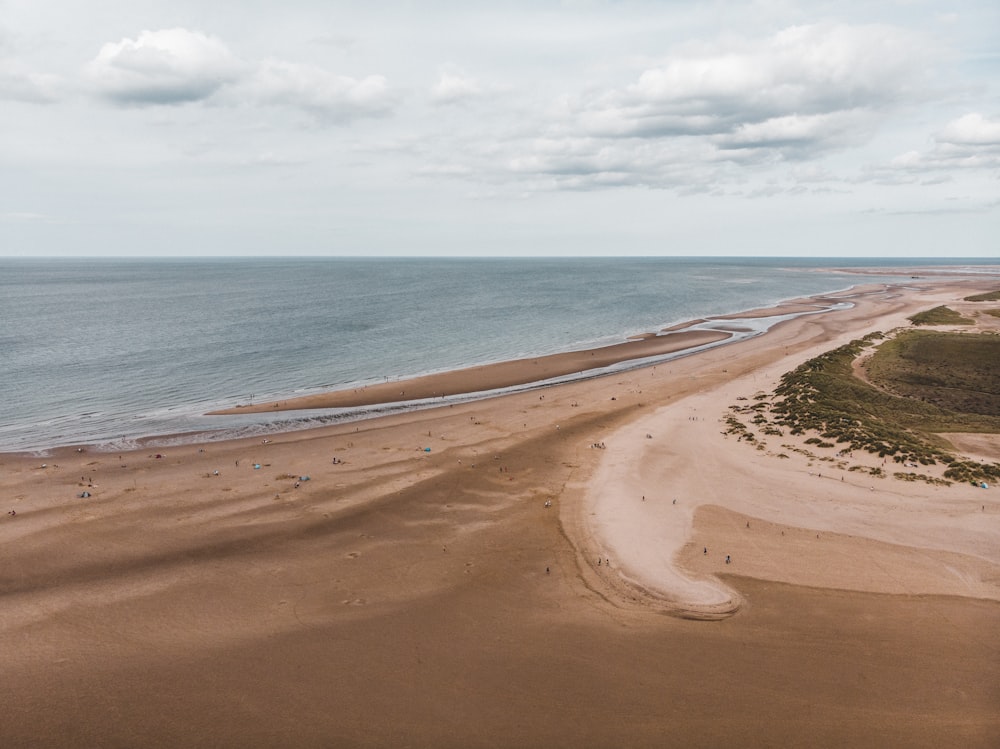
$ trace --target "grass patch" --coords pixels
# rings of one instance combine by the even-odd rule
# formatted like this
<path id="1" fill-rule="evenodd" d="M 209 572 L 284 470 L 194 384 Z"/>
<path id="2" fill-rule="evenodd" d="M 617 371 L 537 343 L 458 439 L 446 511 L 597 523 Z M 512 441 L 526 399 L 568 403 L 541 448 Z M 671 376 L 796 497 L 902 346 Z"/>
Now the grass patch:
<path id="1" fill-rule="evenodd" d="M 821 438 L 813 437 L 806 440 L 805 441 L 806 444 L 813 444 L 818 447 L 825 448 L 831 448 L 835 446 L 833 443 L 823 441 Z"/>
<path id="2" fill-rule="evenodd" d="M 897 395 L 930 403 L 950 413 L 976 414 L 1000 418 L 1000 336 L 988 335 L 948 333 L 912 330 L 903 332 L 895 338 L 882 344 L 867 365 L 868 378 L 875 384 Z"/>
<path id="3" fill-rule="evenodd" d="M 871 467 L 855 465 L 848 468 L 848 472 L 856 472 L 865 473 L 877 477 L 884 478 L 885 474 L 880 467 Z"/>
<path id="4" fill-rule="evenodd" d="M 922 474 L 897 472 L 893 474 L 896 479 L 909 482 L 920 481 L 933 485 L 947 486 L 951 486 L 952 482 L 947 480 L 929 476 Z"/>
<path id="5" fill-rule="evenodd" d="M 753 443 L 756 439 L 755 435 L 747 429 L 747 426 L 730 414 L 726 419 L 728 427 L 725 434 L 735 434 L 741 439 L 745 439 Z"/>
<path id="6" fill-rule="evenodd" d="M 987 314 L 996 317 L 1000 317 L 1000 309 L 991 309 L 987 310 L 982 310 Z"/>
<path id="7" fill-rule="evenodd" d="M 962 315 L 946 306 L 942 305 L 916 314 L 908 318 L 914 325 L 939 325 L 974 324 L 973 320 Z"/>
<path id="8" fill-rule="evenodd" d="M 1000 301 L 1000 290 L 989 292 L 975 295 L 964 298 L 964 301 L 976 302 L 987 301 Z"/>

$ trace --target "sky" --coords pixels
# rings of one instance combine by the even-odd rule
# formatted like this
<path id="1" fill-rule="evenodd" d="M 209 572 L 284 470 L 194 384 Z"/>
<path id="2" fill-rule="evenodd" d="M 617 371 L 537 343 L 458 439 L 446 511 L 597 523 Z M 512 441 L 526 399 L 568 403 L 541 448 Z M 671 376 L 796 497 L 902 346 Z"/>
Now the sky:
<path id="1" fill-rule="evenodd" d="M 1000 257 L 1000 4 L 993 0 L 683 2 L 679 1 L 375 2 L 224 0 L 0 0 L 0 256 L 650 256 Z"/>

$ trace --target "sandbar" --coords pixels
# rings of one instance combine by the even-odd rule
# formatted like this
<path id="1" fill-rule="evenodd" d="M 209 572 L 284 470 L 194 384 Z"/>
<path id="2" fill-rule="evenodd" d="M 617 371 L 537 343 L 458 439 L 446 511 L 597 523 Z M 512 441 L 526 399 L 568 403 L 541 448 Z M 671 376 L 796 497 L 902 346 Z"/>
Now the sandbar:
<path id="1" fill-rule="evenodd" d="M 635 360 L 664 355 L 723 341 L 731 337 L 732 333 L 724 330 L 681 330 L 662 335 L 650 334 L 625 342 L 597 348 L 494 363 L 400 380 L 393 380 L 348 390 L 338 390 L 212 411 L 207 415 L 218 415 L 329 408 L 342 408 L 435 398 L 494 390 L 543 381 Z"/>

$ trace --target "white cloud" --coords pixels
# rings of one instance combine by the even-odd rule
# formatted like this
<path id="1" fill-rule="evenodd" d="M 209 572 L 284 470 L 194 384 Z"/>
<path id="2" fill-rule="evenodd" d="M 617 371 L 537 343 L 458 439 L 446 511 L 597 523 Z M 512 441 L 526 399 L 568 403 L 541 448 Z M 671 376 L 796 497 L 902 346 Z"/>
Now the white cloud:
<path id="1" fill-rule="evenodd" d="M 619 140 L 577 136 L 578 137 L 538 138 L 507 162 L 508 171 L 527 180 L 532 190 L 564 189 L 587 190 L 626 186 L 687 189 L 696 184 L 707 183 L 718 179 L 724 166 L 714 162 L 709 148 L 703 144 L 691 144 L 668 140 L 646 141 L 637 139 Z"/>
<path id="2" fill-rule="evenodd" d="M 822 149 L 841 147 L 849 142 L 861 140 L 869 134 L 867 128 L 863 126 L 864 114 L 855 110 L 850 111 L 803 115 L 794 114 L 769 118 L 761 122 L 743 123 L 734 128 L 732 132 L 713 137 L 711 141 L 724 150 L 749 149 L 767 149 L 791 159 L 814 156 Z"/>
<path id="3" fill-rule="evenodd" d="M 473 79 L 459 74 L 444 72 L 438 81 L 431 89 L 431 101 L 436 104 L 456 104 L 481 95 L 482 91 L 478 83 Z"/>
<path id="4" fill-rule="evenodd" d="M 35 72 L 15 60 L 5 59 L 0 59 L 0 99 L 14 100 L 35 103 L 47 103 L 55 100 L 60 81 L 57 76 Z"/>
<path id="5" fill-rule="evenodd" d="M 269 58 L 261 64 L 246 84 L 244 93 L 251 98 L 264 104 L 289 106 L 301 109 L 324 121 L 345 122 L 361 117 L 383 116 L 390 112 L 394 103 L 385 78 L 380 75 L 370 75 L 360 79 L 336 74 L 316 66 L 299 64 Z"/>
<path id="6" fill-rule="evenodd" d="M 838 178 L 828 169 L 814 163 L 808 164 L 798 164 L 790 170 L 790 175 L 798 184 L 831 182 Z"/>
<path id="7" fill-rule="evenodd" d="M 598 135 L 654 137 L 684 134 L 733 134 L 736 130 L 782 118 L 803 117 L 863 109 L 879 110 L 918 91 L 923 60 L 918 39 L 906 32 L 888 27 L 825 25 L 791 27 L 763 40 L 726 39 L 714 46 L 684 49 L 658 67 L 645 70 L 635 83 L 616 91 L 611 91 L 581 105 L 581 121 Z"/>
<path id="8" fill-rule="evenodd" d="M 117 103 L 128 105 L 176 105 L 212 99 L 217 104 L 285 107 L 305 111 L 321 121 L 343 123 L 361 117 L 380 116 L 389 112 L 394 102 L 384 76 L 374 75 L 358 78 L 338 74 L 317 66 L 270 58 L 254 63 L 238 59 L 220 38 L 184 28 L 175 28 L 156 31 L 143 31 L 136 38 L 105 44 L 88 68 L 88 74 L 101 94 Z"/>
<path id="9" fill-rule="evenodd" d="M 546 175 L 555 188 L 569 181 L 563 176 L 573 174 L 573 188 L 590 179 L 596 187 L 619 183 L 667 188 L 701 179 L 739 179 L 740 170 L 772 166 L 783 161 L 807 161 L 837 150 L 867 142 L 885 116 L 900 104 L 919 99 L 929 55 L 916 35 L 894 27 L 823 24 L 791 27 L 763 39 L 724 38 L 715 43 L 686 44 L 659 65 L 645 69 L 628 85 L 560 99 L 546 138 L 521 144 L 521 152 L 508 162 L 515 173 Z M 554 148 L 548 140 L 566 140 L 565 148 Z M 682 181 L 677 174 L 685 169 L 689 176 Z"/>
<path id="10" fill-rule="evenodd" d="M 7 30 L 4 26 L 0 26 L 0 100 L 8 100 L 32 103 L 50 103 L 56 100 L 62 82 L 59 76 L 38 72 L 36 68 L 18 58 L 23 51 L 16 35 Z"/>
<path id="11" fill-rule="evenodd" d="M 937 142 L 966 146 L 1000 146 L 1000 119 L 991 120 L 978 113 L 969 113 L 947 124 L 936 136 Z"/>
<path id="12" fill-rule="evenodd" d="M 937 183 L 945 180 L 943 173 L 960 170 L 991 170 L 1000 169 L 1000 118 L 992 119 L 979 113 L 968 113 L 948 123 L 934 135 L 934 145 L 925 151 L 911 150 L 898 155 L 882 166 L 872 167 L 867 170 L 866 178 L 875 181 L 893 184 L 908 182 Z"/>
<path id="13" fill-rule="evenodd" d="M 104 44 L 87 71 L 102 94 L 120 103 L 141 105 L 160 104 L 176 104 L 207 99 L 224 85 L 240 76 L 242 65 L 219 38 L 183 28 L 174 28 L 155 31 L 142 31 L 136 39 L 124 38 L 120 42 Z"/>
<path id="14" fill-rule="evenodd" d="M 684 45 L 661 64 L 644 69 L 629 85 L 561 98 L 551 110 L 545 137 L 519 141 L 508 156 L 507 167 L 512 173 L 547 184 L 552 189 L 630 185 L 678 189 L 718 189 L 721 183 L 739 183 L 751 169 L 769 169 L 784 161 L 804 162 L 869 141 L 884 117 L 902 103 L 918 100 L 930 55 L 924 51 L 918 36 L 893 27 L 822 24 L 792 27 L 762 39 L 727 37 L 716 42 Z"/>

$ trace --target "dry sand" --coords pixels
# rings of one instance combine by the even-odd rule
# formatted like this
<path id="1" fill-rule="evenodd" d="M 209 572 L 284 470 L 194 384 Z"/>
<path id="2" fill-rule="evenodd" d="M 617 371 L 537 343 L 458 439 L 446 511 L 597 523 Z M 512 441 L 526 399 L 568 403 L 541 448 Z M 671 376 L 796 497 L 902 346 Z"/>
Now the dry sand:
<path id="1" fill-rule="evenodd" d="M 870 287 L 851 309 L 792 320 L 760 338 L 717 348 L 666 364 L 498 398 L 276 437 L 114 454 L 61 450 L 42 457 L 0 455 L 0 495 L 17 516 L 0 515 L 0 631 L 3 746 L 705 746 L 1000 746 L 1000 506 L 995 491 L 844 477 L 796 452 L 784 460 L 724 436 L 719 422 L 733 399 L 773 387 L 778 376 L 807 358 L 873 329 L 890 329 L 913 312 L 984 288 L 934 279 L 907 290 Z"/>

